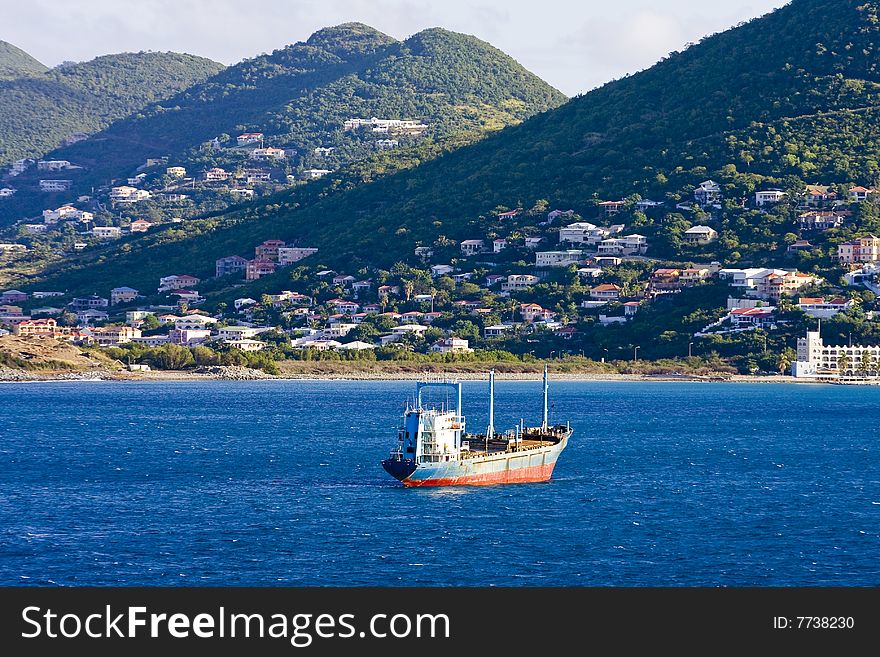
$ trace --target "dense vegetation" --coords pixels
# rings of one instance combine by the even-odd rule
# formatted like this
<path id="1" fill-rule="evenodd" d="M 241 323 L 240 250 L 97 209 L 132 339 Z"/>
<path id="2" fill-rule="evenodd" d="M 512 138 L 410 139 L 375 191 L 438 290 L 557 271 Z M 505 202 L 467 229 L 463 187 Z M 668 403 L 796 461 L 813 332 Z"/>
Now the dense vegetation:
<path id="1" fill-rule="evenodd" d="M 411 256 L 414 245 L 484 236 L 494 207 L 528 207 L 542 198 L 559 207 L 573 207 L 587 217 L 596 199 L 635 195 L 681 201 L 694 183 L 714 174 L 734 192 L 787 181 L 793 188 L 806 181 L 871 183 L 879 172 L 876 144 L 880 134 L 880 119 L 876 107 L 880 78 L 877 56 L 880 2 L 860 0 L 796 0 L 778 11 L 673 54 L 653 68 L 613 83 L 467 147 L 446 153 L 432 161 L 341 194 L 282 197 L 224 217 L 192 222 L 189 231 L 166 232 L 123 246 L 124 252 L 52 278 L 55 284 L 81 289 L 88 284 L 111 285 L 124 270 L 135 285 L 154 280 L 158 269 L 206 274 L 216 257 L 250 248 L 264 239 L 276 237 L 321 247 L 329 265 L 351 269 L 363 265 L 388 265 Z M 732 223 L 730 227 L 739 243 L 748 245 L 754 232 Z M 727 253 L 734 263 L 742 251 L 732 248 Z"/>
<path id="2" fill-rule="evenodd" d="M 236 167 L 247 162 L 248 150 L 222 148 L 235 144 L 235 136 L 246 131 L 265 133 L 265 145 L 297 150 L 294 167 L 332 169 L 374 155 L 376 138 L 369 130 L 343 131 L 343 123 L 349 118 L 421 119 L 431 126 L 422 138 L 437 139 L 468 133 L 473 141 L 479 134 L 517 123 L 534 114 L 560 105 L 566 98 L 497 49 L 473 37 L 437 29 L 426 30 L 400 42 L 365 25 L 354 23 L 317 31 L 308 40 L 234 65 L 204 82 L 118 122 L 91 139 L 55 151 L 52 155 L 86 168 L 72 177 L 77 186 L 70 198 L 93 186 L 106 185 L 111 179 L 129 175 L 148 158 L 169 155 L 175 164 L 197 171 L 214 166 Z M 313 150 L 318 146 L 335 149 L 329 156 L 313 156 Z M 402 138 L 403 147 L 419 140 Z"/>
<path id="3" fill-rule="evenodd" d="M 6 80 L 41 74 L 48 70 L 47 67 L 24 51 L 7 42 L 0 40 L 0 80 Z"/>
<path id="4" fill-rule="evenodd" d="M 26 76 L 3 80 L 4 63 L 10 59 L 10 49 L 0 47 L 0 166 L 23 157 L 38 157 L 57 147 L 74 133 L 94 133 L 106 127 L 113 121 L 136 112 L 148 104 L 168 97 L 218 72 L 223 66 L 205 58 L 180 53 L 125 53 L 100 57 L 88 62 L 60 66 L 50 70 L 41 71 L 25 64 Z M 11 61 L 21 71 L 21 56 Z"/>

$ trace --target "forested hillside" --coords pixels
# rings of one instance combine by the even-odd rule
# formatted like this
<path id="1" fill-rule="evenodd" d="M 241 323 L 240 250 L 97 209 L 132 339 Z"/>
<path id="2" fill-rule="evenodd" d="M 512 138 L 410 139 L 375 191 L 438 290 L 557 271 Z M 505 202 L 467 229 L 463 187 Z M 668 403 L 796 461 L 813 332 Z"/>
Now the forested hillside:
<path id="1" fill-rule="evenodd" d="M 5 80 L 40 74 L 48 70 L 46 66 L 21 49 L 7 42 L 0 40 L 0 80 Z"/>
<path id="2" fill-rule="evenodd" d="M 411 256 L 415 244 L 433 244 L 438 238 L 468 239 L 496 206 L 527 207 L 543 198 L 560 207 L 585 208 L 599 198 L 617 198 L 634 194 L 674 201 L 684 198 L 694 184 L 713 173 L 738 193 L 766 184 L 825 181 L 870 183 L 878 174 L 877 143 L 880 133 L 876 102 L 880 81 L 877 55 L 880 3 L 860 0 L 797 0 L 772 14 L 707 39 L 641 73 L 620 80 L 469 146 L 375 183 L 323 198 L 283 200 L 194 225 L 187 231 L 156 235 L 126 247 L 126 253 L 110 262 L 59 275 L 53 279 L 83 285 L 86 280 L 107 284 L 122 267 L 152 281 L 161 262 L 164 269 L 186 268 L 202 274 L 233 245 L 251 245 L 272 237 L 314 244 L 350 267 L 362 264 L 386 265 Z"/>
<path id="3" fill-rule="evenodd" d="M 74 133 L 95 133 L 116 120 L 139 110 L 148 104 L 172 95 L 218 72 L 223 65 L 204 58 L 178 53 L 125 53 L 98 57 L 92 61 L 62 66 L 47 70 L 21 51 L 0 46 L 0 166 L 20 158 L 38 157 L 55 148 Z M 11 74 L 3 71 L 19 71 L 25 75 Z"/>
<path id="4" fill-rule="evenodd" d="M 54 153 L 88 168 L 84 178 L 93 183 L 128 173 L 149 157 L 169 155 L 179 163 L 206 157 L 200 147 L 216 139 L 221 145 L 239 132 L 258 131 L 266 134 L 265 145 L 292 148 L 305 155 L 318 146 L 336 148 L 336 152 L 321 164 L 328 167 L 357 160 L 375 150 L 371 142 L 364 143 L 342 129 L 345 119 L 357 117 L 421 119 L 430 125 L 426 136 L 436 138 L 463 131 L 479 132 L 501 128 L 563 103 L 565 97 L 498 50 L 473 37 L 437 29 L 424 31 L 400 42 L 365 25 L 354 23 L 316 31 L 308 40 L 235 65 L 203 83 L 118 123 L 91 139 Z"/>

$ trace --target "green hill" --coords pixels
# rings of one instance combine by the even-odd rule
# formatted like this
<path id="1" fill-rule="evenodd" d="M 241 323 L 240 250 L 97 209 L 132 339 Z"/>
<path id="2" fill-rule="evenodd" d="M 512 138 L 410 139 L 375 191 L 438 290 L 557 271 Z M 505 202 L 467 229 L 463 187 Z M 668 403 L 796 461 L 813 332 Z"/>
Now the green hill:
<path id="1" fill-rule="evenodd" d="M 24 51 L 13 45 L 7 42 L 0 40 L 0 80 L 5 80 L 42 74 L 49 69 L 37 60 Z"/>
<path id="2" fill-rule="evenodd" d="M 103 56 L 88 62 L 62 66 L 49 70 L 29 67 L 29 76 L 2 80 L 4 63 L 10 59 L 10 49 L 0 47 L 0 165 L 25 157 L 38 157 L 56 148 L 67 138 L 77 132 L 91 134 L 103 129 L 115 120 L 137 111 L 146 105 L 174 94 L 218 72 L 223 66 L 208 59 L 180 53 L 127 53 Z M 12 60 L 21 64 L 21 56 Z"/>
<path id="3" fill-rule="evenodd" d="M 332 196 L 303 192 L 224 217 L 195 222 L 185 230 L 164 231 L 122 246 L 122 251 L 86 256 L 72 262 L 49 280 L 75 289 L 102 288 L 118 283 L 122 271 L 129 284 L 151 286 L 158 274 L 179 270 L 206 276 L 216 257 L 237 252 L 245 253 L 262 240 L 274 237 L 320 247 L 326 263 L 351 270 L 362 265 L 386 266 L 411 256 L 415 244 L 432 244 L 441 236 L 457 240 L 483 236 L 492 222 L 486 218 L 496 206 L 529 207 L 539 199 L 588 213 L 598 199 L 635 195 L 680 201 L 692 185 L 715 174 L 738 195 L 766 181 L 796 185 L 798 180 L 869 183 L 879 175 L 877 151 L 880 129 L 878 113 L 880 2 L 861 0 L 796 0 L 774 13 L 705 40 L 643 72 L 612 83 L 472 145 L 445 154 L 417 167 Z M 733 226 L 745 237 L 759 231 Z"/>
<path id="4" fill-rule="evenodd" d="M 238 64 L 172 98 L 118 122 L 91 139 L 57 151 L 52 155 L 84 166 L 87 170 L 76 179 L 80 189 L 108 183 L 111 178 L 128 175 L 148 158 L 170 155 L 175 164 L 199 167 L 240 165 L 248 153 L 235 148 L 234 136 L 245 131 L 265 133 L 265 145 L 295 149 L 300 155 L 294 167 L 333 169 L 376 153 L 375 136 L 342 129 L 347 118 L 421 119 L 430 125 L 425 135 L 430 140 L 464 132 L 478 133 L 499 129 L 561 104 L 566 98 L 497 49 L 473 37 L 433 28 L 401 42 L 357 22 L 317 31 L 308 40 Z M 332 155 L 315 158 L 312 151 L 317 147 L 334 148 Z M 217 148 L 203 148 L 216 139 Z"/>

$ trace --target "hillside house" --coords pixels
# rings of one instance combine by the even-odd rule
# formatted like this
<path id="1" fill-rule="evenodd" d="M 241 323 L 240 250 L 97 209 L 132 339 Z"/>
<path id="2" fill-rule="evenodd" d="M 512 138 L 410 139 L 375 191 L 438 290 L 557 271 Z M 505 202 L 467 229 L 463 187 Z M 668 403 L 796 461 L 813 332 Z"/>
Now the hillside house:
<path id="1" fill-rule="evenodd" d="M 224 276 L 236 274 L 246 271 L 248 260 L 238 255 L 232 255 L 217 259 L 215 262 L 215 276 L 219 278 Z"/>
<path id="2" fill-rule="evenodd" d="M 359 296 L 363 292 L 367 292 L 371 289 L 373 285 L 373 281 L 368 279 L 368 280 L 355 281 L 351 283 L 351 289 L 355 296 Z"/>
<path id="3" fill-rule="evenodd" d="M 798 307 L 809 316 L 818 319 L 827 319 L 833 317 L 842 312 L 845 312 L 853 307 L 855 303 L 852 299 L 836 298 L 830 299 L 801 297 L 798 301 Z"/>
<path id="4" fill-rule="evenodd" d="M 130 303 L 134 301 L 138 298 L 139 294 L 138 290 L 128 287 L 123 286 L 123 287 L 112 288 L 110 296 L 110 305 L 117 305 L 123 303 Z"/>
<path id="5" fill-rule="evenodd" d="M 176 329 L 186 330 L 199 329 L 207 329 L 218 322 L 218 320 L 210 316 L 199 314 L 193 314 L 174 318 L 173 322 Z"/>
<path id="6" fill-rule="evenodd" d="M 41 192 L 65 192 L 70 190 L 73 184 L 71 180 L 39 180 L 38 185 Z"/>
<path id="7" fill-rule="evenodd" d="M 643 255 L 647 252 L 648 246 L 647 237 L 637 234 L 623 237 L 608 239 L 601 241 L 598 246 L 597 253 L 604 256 L 624 256 Z"/>
<path id="8" fill-rule="evenodd" d="M 839 244 L 837 248 L 837 257 L 840 263 L 846 265 L 851 265 L 859 263 L 875 262 L 880 259 L 880 239 L 873 235 L 869 235 L 845 243 Z"/>
<path id="9" fill-rule="evenodd" d="M 711 278 L 711 270 L 707 268 L 687 268 L 689 269 L 682 270 L 680 276 L 680 282 L 683 287 L 691 287 L 703 283 Z"/>
<path id="10" fill-rule="evenodd" d="M 247 262 L 245 269 L 245 279 L 248 281 L 258 280 L 263 277 L 273 274 L 276 269 L 276 263 L 271 260 L 263 258 L 256 258 Z"/>
<path id="11" fill-rule="evenodd" d="M 876 193 L 876 190 L 867 188 L 862 186 L 857 186 L 848 190 L 848 197 L 851 203 L 861 203 L 867 200 L 871 194 Z"/>
<path id="12" fill-rule="evenodd" d="M 129 231 L 132 233 L 146 233 L 151 228 L 153 224 L 147 220 L 139 219 L 138 220 L 132 221 L 129 227 Z"/>
<path id="13" fill-rule="evenodd" d="M 94 217 L 92 213 L 80 210 L 70 205 L 64 205 L 54 210 L 48 209 L 42 211 L 43 222 L 46 224 L 55 224 L 61 221 L 73 220 L 85 223 L 92 221 Z"/>
<path id="14" fill-rule="evenodd" d="M 566 267 L 573 264 L 577 264 L 584 259 L 584 253 L 580 250 L 569 250 L 565 251 L 556 251 L 536 252 L 536 267 L 540 268 L 561 267 Z"/>
<path id="15" fill-rule="evenodd" d="M 520 215 L 523 211 L 522 208 L 518 208 L 510 211 L 501 212 L 496 215 L 498 219 L 502 220 L 506 220 L 513 219 Z"/>
<path id="16" fill-rule="evenodd" d="M 272 176 L 271 171 L 263 169 L 258 169 L 248 168 L 236 174 L 235 178 L 242 183 L 247 185 L 271 182 Z"/>
<path id="17" fill-rule="evenodd" d="M 261 259 L 277 262 L 279 257 L 279 249 L 285 247 L 286 245 L 284 241 L 275 239 L 276 240 L 266 240 L 255 248 L 255 259 Z"/>
<path id="18" fill-rule="evenodd" d="M 773 307 L 758 307 L 754 308 L 738 308 L 731 310 L 729 317 L 732 325 L 735 329 L 758 328 L 771 328 L 775 323 L 775 313 L 776 309 Z"/>
<path id="19" fill-rule="evenodd" d="M 175 328 L 170 331 L 168 335 L 169 342 L 183 346 L 196 346 L 211 339 L 211 331 L 206 329 L 179 329 Z"/>
<path id="20" fill-rule="evenodd" d="M 693 245 L 701 245 L 710 243 L 714 241 L 718 238 L 718 232 L 708 226 L 698 225 L 689 229 L 682 234 L 682 239 L 686 244 Z"/>
<path id="21" fill-rule="evenodd" d="M 822 231 L 839 228 L 843 225 L 850 212 L 818 211 L 810 211 L 799 216 L 798 221 L 799 228 L 803 231 L 821 230 Z"/>
<path id="22" fill-rule="evenodd" d="M 468 340 L 460 338 L 454 336 L 450 336 L 435 343 L 430 348 L 430 352 L 443 354 L 450 353 L 468 353 L 474 351 L 469 346 Z"/>
<path id="23" fill-rule="evenodd" d="M 237 136 L 236 141 L 238 146 L 245 146 L 256 143 L 261 143 L 264 139 L 264 134 L 260 132 L 249 132 L 247 133 L 243 133 Z"/>
<path id="24" fill-rule="evenodd" d="M 269 147 L 266 148 L 257 148 L 252 151 L 250 155 L 251 159 L 255 160 L 270 161 L 276 161 L 286 159 L 286 154 L 284 149 Z"/>
<path id="25" fill-rule="evenodd" d="M 832 190 L 830 186 L 822 185 L 807 185 L 804 192 L 804 199 L 800 207 L 811 208 L 823 208 L 837 203 L 837 193 Z"/>
<path id="26" fill-rule="evenodd" d="M 502 292 L 513 292 L 527 289 L 539 283 L 541 278 L 531 275 L 511 275 L 507 277 L 506 282 L 502 283 Z"/>
<path id="27" fill-rule="evenodd" d="M 130 326 L 108 326 L 90 329 L 91 341 L 99 346 L 108 347 L 116 346 L 132 342 L 134 338 L 141 338 L 141 330 Z"/>
<path id="28" fill-rule="evenodd" d="M 90 295 L 83 297 L 76 297 L 68 304 L 69 308 L 75 312 L 80 311 L 94 309 L 107 308 L 109 305 L 109 300 L 106 298 L 100 297 L 96 295 Z"/>
<path id="29" fill-rule="evenodd" d="M 203 177 L 206 182 L 217 182 L 226 181 L 232 175 L 224 169 L 219 167 L 212 167 L 204 172 Z"/>
<path id="30" fill-rule="evenodd" d="M 318 252 L 318 249 L 313 247 L 288 247 L 279 247 L 277 252 L 279 265 L 287 266 L 295 263 Z"/>
<path id="31" fill-rule="evenodd" d="M 626 206 L 626 201 L 605 201 L 598 204 L 599 208 L 602 210 L 605 217 L 612 217 L 620 213 Z"/>
<path id="32" fill-rule="evenodd" d="M 12 290 L 4 291 L 0 296 L 0 304 L 10 304 L 26 302 L 28 298 L 28 294 L 18 290 Z"/>
<path id="33" fill-rule="evenodd" d="M 449 274 L 453 272 L 454 268 L 452 266 L 445 264 L 439 264 L 431 266 L 431 274 L 432 278 L 438 278 Z"/>
<path id="34" fill-rule="evenodd" d="M 501 252 L 507 248 L 508 244 L 507 239 L 494 239 L 493 242 L 493 253 L 497 254 Z"/>
<path id="35" fill-rule="evenodd" d="M 460 247 L 461 251 L 464 256 L 470 256 L 481 253 L 485 250 L 485 244 L 484 240 L 466 240 L 461 242 Z"/>
<path id="36" fill-rule="evenodd" d="M 113 204 L 132 204 L 150 199 L 152 195 L 149 191 L 126 185 L 112 188 L 109 195 L 110 199 Z"/>
<path id="37" fill-rule="evenodd" d="M 557 218 L 564 217 L 572 217 L 575 213 L 573 209 L 571 209 L 564 211 L 556 209 L 552 211 L 547 214 L 546 223 L 548 225 L 552 224 Z"/>
<path id="38" fill-rule="evenodd" d="M 712 180 L 708 180 L 701 183 L 694 190 L 694 197 L 697 204 L 704 208 L 718 204 L 722 198 L 722 190 L 720 185 L 716 182 Z"/>
<path id="39" fill-rule="evenodd" d="M 355 302 L 337 298 L 337 299 L 328 300 L 327 305 L 332 307 L 337 313 L 352 315 L 358 313 L 361 307 Z"/>
<path id="40" fill-rule="evenodd" d="M 121 228 L 114 226 L 94 226 L 91 232 L 94 237 L 101 239 L 119 239 L 122 235 Z"/>
<path id="41" fill-rule="evenodd" d="M 808 240 L 797 240 L 787 247 L 786 251 L 789 253 L 797 253 L 803 251 L 809 251 L 815 248 Z"/>
<path id="42" fill-rule="evenodd" d="M 763 207 L 767 205 L 772 205 L 777 204 L 785 200 L 787 194 L 781 190 L 773 189 L 774 190 L 759 191 L 755 193 L 755 202 L 758 207 Z"/>
<path id="43" fill-rule="evenodd" d="M 678 292 L 682 289 L 681 278 L 681 271 L 677 269 L 665 268 L 654 270 L 649 282 L 651 291 L 659 293 L 665 293 Z"/>
<path id="44" fill-rule="evenodd" d="M 595 287 L 590 290 L 590 298 L 593 300 L 607 302 L 620 300 L 621 288 L 613 284 L 602 284 Z"/>
<path id="45" fill-rule="evenodd" d="M 158 290 L 159 293 L 166 292 L 178 289 L 183 289 L 199 285 L 200 279 L 196 277 L 188 275 L 173 275 L 161 278 L 160 278 Z"/>
<path id="46" fill-rule="evenodd" d="M 525 304 L 521 304 L 519 308 L 520 313 L 526 323 L 545 322 L 552 321 L 556 316 L 554 312 L 544 308 L 538 304 L 530 303 Z"/>

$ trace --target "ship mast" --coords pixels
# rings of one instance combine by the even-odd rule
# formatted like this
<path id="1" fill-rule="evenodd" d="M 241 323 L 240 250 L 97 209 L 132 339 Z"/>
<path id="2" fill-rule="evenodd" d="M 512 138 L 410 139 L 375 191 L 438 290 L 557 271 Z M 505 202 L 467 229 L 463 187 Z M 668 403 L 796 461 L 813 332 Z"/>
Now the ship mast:
<path id="1" fill-rule="evenodd" d="M 493 368 L 489 373 L 489 422 L 487 430 L 487 438 L 493 437 L 495 432 L 494 425 L 494 381 L 495 371 Z"/>
<path id="2" fill-rule="evenodd" d="M 542 429 L 547 432 L 548 426 L 548 371 L 546 363 L 544 366 L 543 379 L 543 416 Z"/>

